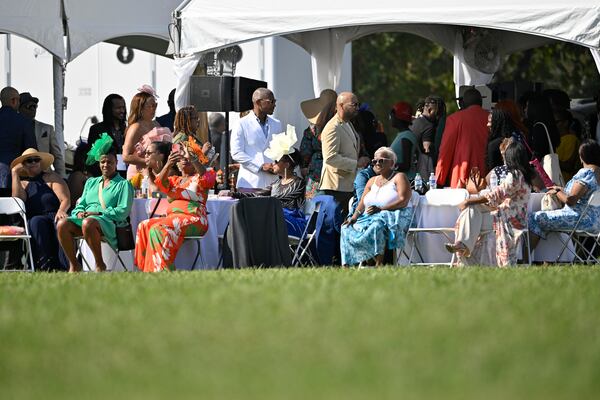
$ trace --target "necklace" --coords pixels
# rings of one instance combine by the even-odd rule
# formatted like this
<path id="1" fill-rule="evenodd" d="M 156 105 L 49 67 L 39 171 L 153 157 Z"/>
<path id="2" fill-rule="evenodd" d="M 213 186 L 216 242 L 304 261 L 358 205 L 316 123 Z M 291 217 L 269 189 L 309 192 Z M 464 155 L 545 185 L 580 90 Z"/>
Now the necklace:
<path id="1" fill-rule="evenodd" d="M 390 180 L 395 174 L 394 170 L 393 172 L 392 170 L 390 174 L 387 178 L 382 175 L 379 175 L 379 180 L 382 185 L 390 181 Z M 383 179 L 384 181 L 381 180 Z"/>

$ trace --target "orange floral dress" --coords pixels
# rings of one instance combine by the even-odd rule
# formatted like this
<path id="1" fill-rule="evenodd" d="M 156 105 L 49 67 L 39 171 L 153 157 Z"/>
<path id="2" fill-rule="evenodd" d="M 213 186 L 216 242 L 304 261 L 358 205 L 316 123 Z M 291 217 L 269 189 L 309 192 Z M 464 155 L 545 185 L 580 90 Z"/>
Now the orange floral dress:
<path id="1" fill-rule="evenodd" d="M 216 177 L 215 172 L 211 170 L 201 176 L 197 174 L 186 178 L 178 176 L 168 177 L 167 186 L 157 178 L 155 183 L 159 189 L 168 196 L 169 206 L 165 217 L 154 218 L 143 221 L 138 225 L 135 253 L 135 265 L 144 272 L 158 272 L 165 269 L 174 270 L 174 262 L 176 255 L 186 236 L 197 236 L 204 235 L 208 229 L 208 222 L 206 210 L 206 205 L 208 190 L 214 186 Z"/>

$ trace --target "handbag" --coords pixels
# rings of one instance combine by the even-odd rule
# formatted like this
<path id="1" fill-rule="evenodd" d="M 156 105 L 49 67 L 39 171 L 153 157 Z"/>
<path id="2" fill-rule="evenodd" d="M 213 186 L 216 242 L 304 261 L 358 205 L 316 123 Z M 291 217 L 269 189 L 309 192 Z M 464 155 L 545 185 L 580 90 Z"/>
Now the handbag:
<path id="1" fill-rule="evenodd" d="M 536 171 L 538 175 L 543 182 L 545 187 L 551 187 L 555 185 L 552 180 L 548 175 L 543 167 L 541 163 L 534 155 L 533 151 L 528 144 L 524 137 L 523 142 L 527 149 L 532 154 L 532 158 L 529 165 L 532 165 Z"/>
<path id="2" fill-rule="evenodd" d="M 545 193 L 541 201 L 541 210 L 544 211 L 549 211 L 556 210 L 562 208 L 562 204 L 558 199 L 556 195 L 557 194 Z"/>
<path id="3" fill-rule="evenodd" d="M 115 230 L 117 241 L 117 250 L 121 251 L 132 250 L 135 248 L 135 241 L 133 236 L 133 232 L 129 217 L 127 217 L 125 224 L 121 225 L 115 224 Z M 102 181 L 99 186 L 98 195 L 100 203 L 103 209 L 107 209 L 106 208 L 102 193 Z"/>
<path id="4" fill-rule="evenodd" d="M 553 182 L 554 182 L 560 186 L 564 186 L 564 182 L 562 177 L 562 173 L 560 168 L 560 164 L 558 156 L 554 151 L 548 130 L 545 124 L 538 122 L 533 126 L 540 124 L 542 125 L 546 133 L 550 151 L 550 153 L 545 155 L 542 160 L 543 168 Z"/>

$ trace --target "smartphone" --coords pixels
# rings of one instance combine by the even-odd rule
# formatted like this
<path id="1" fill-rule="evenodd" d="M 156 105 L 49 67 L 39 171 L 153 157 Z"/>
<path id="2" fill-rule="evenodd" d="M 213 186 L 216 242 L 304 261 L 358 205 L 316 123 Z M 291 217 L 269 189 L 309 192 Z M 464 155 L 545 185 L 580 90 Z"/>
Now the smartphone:
<path id="1" fill-rule="evenodd" d="M 209 166 L 213 166 L 211 165 L 216 161 L 220 154 L 219 153 L 215 153 L 210 159 L 208 163 Z"/>
<path id="2" fill-rule="evenodd" d="M 176 153 L 181 153 L 181 145 L 178 143 L 174 143 L 172 146 L 172 151 Z"/>

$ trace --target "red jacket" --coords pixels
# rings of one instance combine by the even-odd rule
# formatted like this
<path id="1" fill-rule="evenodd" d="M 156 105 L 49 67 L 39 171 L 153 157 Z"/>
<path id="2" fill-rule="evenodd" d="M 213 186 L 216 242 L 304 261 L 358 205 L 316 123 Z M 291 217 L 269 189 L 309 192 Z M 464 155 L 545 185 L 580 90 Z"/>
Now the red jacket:
<path id="1" fill-rule="evenodd" d="M 480 106 L 474 105 L 462 110 L 458 111 L 447 118 L 441 144 L 435 173 L 438 184 L 446 186 L 449 180 L 451 188 L 465 188 L 471 168 L 477 166 L 481 172 L 481 177 L 487 174 L 485 161 L 489 132 L 487 125 L 489 113 Z"/>

